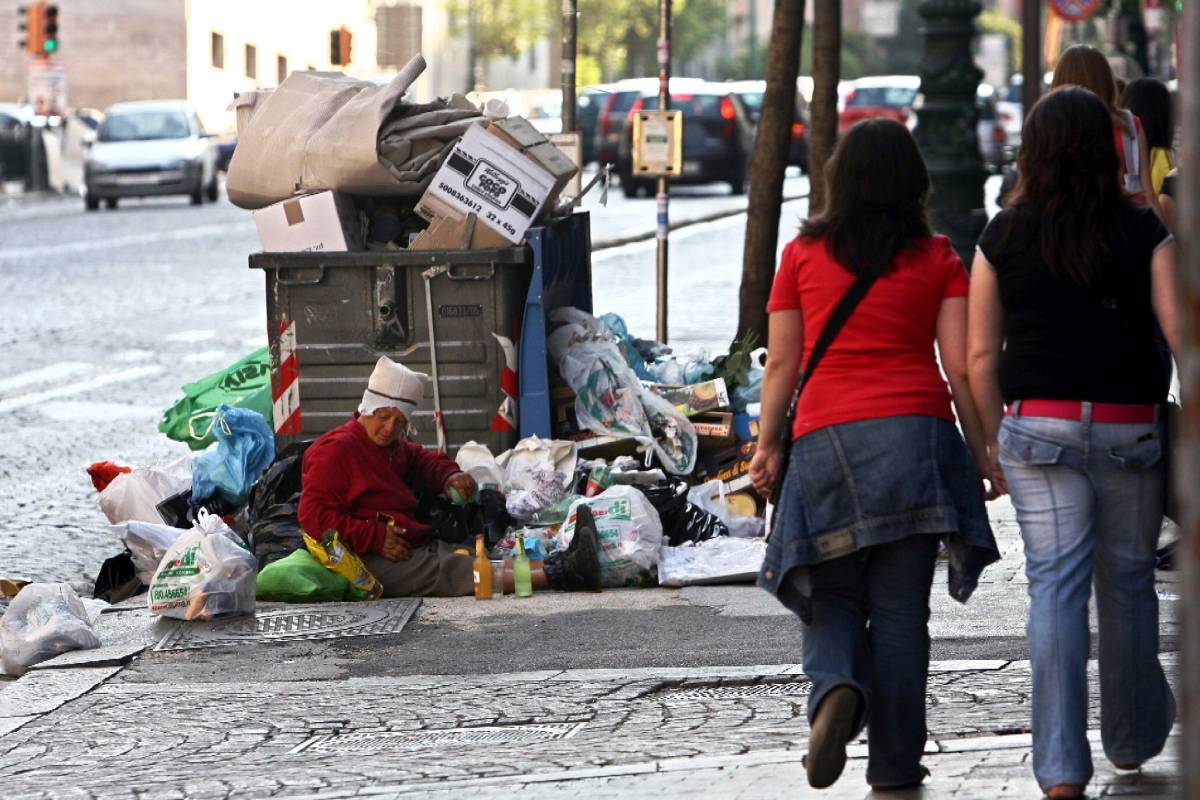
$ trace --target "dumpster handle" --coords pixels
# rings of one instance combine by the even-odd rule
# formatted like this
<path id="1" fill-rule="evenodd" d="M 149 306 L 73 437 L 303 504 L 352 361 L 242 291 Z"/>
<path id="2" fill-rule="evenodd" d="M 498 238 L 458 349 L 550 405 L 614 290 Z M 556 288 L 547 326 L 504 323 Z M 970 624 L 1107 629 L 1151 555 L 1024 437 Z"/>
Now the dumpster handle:
<path id="1" fill-rule="evenodd" d="M 315 279 L 308 279 L 296 278 L 290 279 L 279 276 L 276 281 L 279 285 L 288 286 L 305 286 L 316 285 L 322 282 L 324 275 L 324 266 L 318 266 L 304 269 L 315 269 L 319 272 Z"/>
<path id="2" fill-rule="evenodd" d="M 454 272 L 454 265 L 449 265 L 445 274 L 451 281 L 486 281 L 494 278 L 496 271 L 494 263 L 488 263 L 489 270 L 487 274 L 456 275 Z"/>

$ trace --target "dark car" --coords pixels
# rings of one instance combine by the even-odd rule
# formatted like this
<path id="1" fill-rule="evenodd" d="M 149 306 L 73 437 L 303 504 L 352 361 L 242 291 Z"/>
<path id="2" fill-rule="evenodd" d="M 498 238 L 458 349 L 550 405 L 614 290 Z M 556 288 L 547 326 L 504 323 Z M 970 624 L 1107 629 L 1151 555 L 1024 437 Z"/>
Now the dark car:
<path id="1" fill-rule="evenodd" d="M 631 107 L 642 96 L 656 91 L 658 84 L 657 79 L 625 79 L 612 86 L 599 108 L 594 136 L 595 158 L 601 164 L 616 163 L 626 118 Z"/>
<path id="2" fill-rule="evenodd" d="M 788 165 L 800 168 L 802 172 L 807 173 L 808 167 L 808 128 L 807 105 L 802 94 L 797 93 L 788 157 Z M 756 129 L 761 117 L 763 100 L 765 93 L 765 81 L 737 81 L 725 85 L 744 106 L 747 117 L 753 129 Z"/>
<path id="3" fill-rule="evenodd" d="M 729 183 L 734 194 L 744 194 L 747 188 L 749 159 L 752 144 L 751 125 L 739 109 L 740 103 L 723 85 L 697 82 L 693 84 L 681 84 L 671 95 L 671 109 L 683 111 L 682 167 L 680 176 L 671 178 L 673 184 Z M 657 109 L 658 103 L 657 94 L 637 99 L 628 113 L 621 140 L 616 169 L 627 198 L 654 191 L 655 179 L 633 177 L 632 172 L 632 116 L 636 111 Z"/>
<path id="4" fill-rule="evenodd" d="M 602 108 L 607 101 L 611 87 L 607 86 L 594 86 L 579 91 L 576 100 L 576 119 L 581 141 L 583 165 L 585 165 L 597 160 L 597 146 L 596 135 Z"/>

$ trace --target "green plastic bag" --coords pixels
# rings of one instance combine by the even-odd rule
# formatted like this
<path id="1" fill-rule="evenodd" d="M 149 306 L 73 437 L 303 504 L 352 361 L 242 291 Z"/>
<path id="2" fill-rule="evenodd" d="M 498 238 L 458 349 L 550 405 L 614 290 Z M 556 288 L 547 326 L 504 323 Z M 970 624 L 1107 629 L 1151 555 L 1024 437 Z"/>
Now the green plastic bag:
<path id="1" fill-rule="evenodd" d="M 299 602 L 323 602 L 361 599 L 346 578 L 327 569 L 304 548 L 293 552 L 287 556 L 264 567 L 257 576 L 257 599 L 264 601 Z"/>
<path id="2" fill-rule="evenodd" d="M 251 409 L 262 415 L 270 426 L 272 422 L 271 375 L 269 350 L 265 347 L 247 356 L 229 367 L 183 387 L 184 396 L 165 412 L 158 429 L 174 440 L 184 442 L 194 451 L 204 450 L 216 440 L 212 432 L 216 408 L 222 404 Z"/>

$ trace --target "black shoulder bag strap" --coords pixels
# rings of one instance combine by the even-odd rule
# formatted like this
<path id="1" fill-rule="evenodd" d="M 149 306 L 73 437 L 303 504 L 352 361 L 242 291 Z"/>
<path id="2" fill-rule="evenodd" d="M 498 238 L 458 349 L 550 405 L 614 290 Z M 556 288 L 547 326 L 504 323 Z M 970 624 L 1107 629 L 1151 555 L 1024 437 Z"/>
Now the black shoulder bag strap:
<path id="1" fill-rule="evenodd" d="M 772 503 L 778 505 L 790 459 L 792 429 L 794 424 L 798 402 L 802 391 L 826 352 L 860 302 L 877 279 L 873 276 L 861 276 L 847 289 L 831 313 L 817 339 L 805 369 L 803 366 L 797 378 L 797 384 L 791 399 L 785 425 L 780 434 L 783 441 L 783 456 L 772 492 Z M 778 514 L 772 517 L 771 531 L 775 530 Z"/>

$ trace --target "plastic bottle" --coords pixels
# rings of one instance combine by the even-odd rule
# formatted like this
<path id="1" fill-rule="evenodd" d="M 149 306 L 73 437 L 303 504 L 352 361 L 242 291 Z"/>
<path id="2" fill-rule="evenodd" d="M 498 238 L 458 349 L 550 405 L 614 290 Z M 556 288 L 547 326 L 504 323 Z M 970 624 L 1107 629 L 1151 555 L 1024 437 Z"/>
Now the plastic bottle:
<path id="1" fill-rule="evenodd" d="M 513 559 L 512 566 L 515 594 L 519 598 L 526 598 L 532 596 L 533 591 L 532 587 L 530 561 L 526 553 L 523 541 L 524 537 L 523 531 L 518 531 L 516 535 L 516 553 Z"/>
<path id="2" fill-rule="evenodd" d="M 475 558 L 473 564 L 474 592 L 476 600 L 490 600 L 492 595 L 492 573 L 490 561 L 485 547 L 483 534 L 477 534 L 475 541 Z"/>

